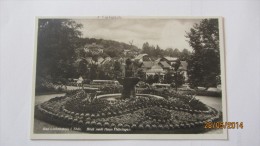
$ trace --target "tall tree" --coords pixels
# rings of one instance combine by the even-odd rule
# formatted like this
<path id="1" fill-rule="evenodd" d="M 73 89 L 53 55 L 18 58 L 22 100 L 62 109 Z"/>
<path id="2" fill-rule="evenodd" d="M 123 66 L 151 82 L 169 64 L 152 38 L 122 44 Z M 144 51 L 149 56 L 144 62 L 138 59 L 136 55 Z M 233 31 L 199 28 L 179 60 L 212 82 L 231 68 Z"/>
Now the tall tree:
<path id="1" fill-rule="evenodd" d="M 38 31 L 37 54 L 37 69 L 36 73 L 37 79 L 43 78 L 47 80 L 47 77 L 50 82 L 54 82 L 54 80 L 64 78 L 66 79 L 75 76 L 75 69 L 73 65 L 76 59 L 75 54 L 75 50 L 78 46 L 79 39 L 81 35 L 80 28 L 83 26 L 80 24 L 78 24 L 74 21 L 67 19 L 39 19 L 38 24 Z"/>
<path id="2" fill-rule="evenodd" d="M 102 68 L 105 74 L 107 80 L 108 79 L 113 79 L 114 74 L 113 76 L 114 73 L 113 66 L 114 62 L 113 61 L 109 61 L 105 63 L 102 65 Z"/>
<path id="3" fill-rule="evenodd" d="M 98 73 L 98 65 L 93 63 L 93 64 L 90 65 L 90 71 L 89 76 L 90 80 L 92 80 L 97 79 Z"/>
<path id="4" fill-rule="evenodd" d="M 217 82 L 217 76 L 220 75 L 220 64 L 219 41 L 219 37 L 218 20 L 216 19 L 203 19 L 199 24 L 195 24 L 190 30 L 190 32 L 187 32 L 187 36 L 185 36 L 189 39 L 188 41 L 190 45 L 193 49 L 193 53 L 191 55 L 189 60 L 188 61 L 188 75 L 189 79 L 188 81 L 192 87 L 196 87 L 201 86 L 207 87 L 216 86 Z"/>
<path id="5" fill-rule="evenodd" d="M 88 68 L 88 63 L 86 59 L 82 58 L 79 62 L 78 68 L 79 76 L 82 76 L 84 79 L 88 77 L 89 73 Z"/>
<path id="6" fill-rule="evenodd" d="M 142 68 L 138 68 L 136 72 L 137 72 L 136 75 L 136 76 L 140 78 L 141 81 L 145 81 L 146 75 L 146 74 Z"/>
<path id="7" fill-rule="evenodd" d="M 173 87 L 174 85 L 176 92 L 178 89 L 178 87 L 182 86 L 184 84 L 185 80 L 183 73 L 181 73 L 179 69 L 181 65 L 181 63 L 179 59 L 172 65 L 174 72 L 174 80 L 173 84 L 174 82 Z"/>
<path id="8" fill-rule="evenodd" d="M 173 51 L 173 52 L 172 56 L 175 57 L 179 57 L 181 52 L 180 53 L 179 49 L 175 48 Z"/>
<path id="9" fill-rule="evenodd" d="M 169 84 L 171 84 L 172 83 L 174 78 L 173 77 L 173 73 L 170 71 L 168 71 L 164 76 L 164 83 Z"/>
<path id="10" fill-rule="evenodd" d="M 122 71 L 120 62 L 119 61 L 115 61 L 114 66 L 114 79 L 116 79 L 122 75 Z"/>
<path id="11" fill-rule="evenodd" d="M 154 57 L 161 57 L 163 53 L 163 50 L 157 45 L 155 50 L 154 51 L 155 55 L 154 53 Z"/>
<path id="12" fill-rule="evenodd" d="M 149 75 L 146 80 L 146 83 L 150 84 L 150 85 L 154 83 L 153 75 Z"/>
<path id="13" fill-rule="evenodd" d="M 157 74 L 156 73 L 153 77 L 154 83 L 159 83 L 160 79 L 160 76 Z"/>
<path id="14" fill-rule="evenodd" d="M 188 60 L 190 55 L 191 55 L 191 51 L 190 53 L 188 49 L 183 49 L 180 55 L 180 60 L 184 61 Z"/>
<path id="15" fill-rule="evenodd" d="M 149 55 L 151 52 L 150 47 L 148 42 L 147 42 L 143 44 L 142 49 L 142 53 L 145 53 Z"/>
<path id="16" fill-rule="evenodd" d="M 164 54 L 164 50 L 163 50 L 157 45 L 156 47 L 152 45 L 148 45 L 150 44 L 147 42 L 145 44 L 144 42 L 142 49 L 142 53 L 144 53 L 148 54 L 148 56 L 156 58 L 162 56 Z"/>
<path id="17" fill-rule="evenodd" d="M 166 48 L 168 49 L 164 50 L 164 55 L 167 56 L 173 57 L 173 49 L 171 48 Z"/>

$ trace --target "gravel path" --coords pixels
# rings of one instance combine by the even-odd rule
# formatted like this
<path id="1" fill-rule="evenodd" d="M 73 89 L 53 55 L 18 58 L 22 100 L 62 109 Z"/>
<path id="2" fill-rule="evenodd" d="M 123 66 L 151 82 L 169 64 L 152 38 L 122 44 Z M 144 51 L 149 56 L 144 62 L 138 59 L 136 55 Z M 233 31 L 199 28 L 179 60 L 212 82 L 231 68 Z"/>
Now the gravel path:
<path id="1" fill-rule="evenodd" d="M 202 102 L 209 106 L 210 106 L 214 108 L 219 111 L 222 111 L 222 98 L 218 97 L 214 97 L 202 96 L 197 96 L 194 98 L 198 99 Z M 223 130 L 221 129 L 213 129 L 210 131 L 205 132 L 208 134 L 219 134 L 223 132 Z"/>
<path id="2" fill-rule="evenodd" d="M 196 96 L 195 98 L 199 100 L 207 105 L 212 107 L 219 111 L 222 111 L 222 98 L 218 97 L 201 96 Z"/>

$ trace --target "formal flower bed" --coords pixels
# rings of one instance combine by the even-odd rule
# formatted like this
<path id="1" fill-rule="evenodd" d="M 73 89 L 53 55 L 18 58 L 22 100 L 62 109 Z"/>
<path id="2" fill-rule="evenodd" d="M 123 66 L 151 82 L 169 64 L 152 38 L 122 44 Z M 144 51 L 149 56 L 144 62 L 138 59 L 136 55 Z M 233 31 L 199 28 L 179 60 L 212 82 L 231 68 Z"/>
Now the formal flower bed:
<path id="1" fill-rule="evenodd" d="M 168 120 L 169 120 L 171 116 L 170 112 L 163 108 L 157 107 L 150 107 L 152 108 L 148 108 L 144 110 L 145 114 L 145 116 L 149 118 L 150 119 L 161 120 L 165 120 L 163 121 Z"/>
<path id="2" fill-rule="evenodd" d="M 149 96 L 138 96 L 134 99 L 118 100 L 111 101 L 104 99 L 89 99 L 90 94 L 85 91 L 78 91 L 73 93 L 70 93 L 63 97 L 57 97 L 36 106 L 35 113 L 36 118 L 59 126 L 72 128 L 77 127 L 86 132 L 100 132 L 95 130 L 99 128 L 110 128 L 110 132 L 117 132 L 123 129 L 126 129 L 122 132 L 143 132 L 149 130 L 162 132 L 177 129 L 192 129 L 200 127 L 203 127 L 204 123 L 208 121 L 217 121 L 222 117 L 221 113 L 190 97 L 184 96 L 172 95 L 172 97 L 168 99 L 161 99 Z M 94 131 L 88 131 L 90 128 L 94 128 Z"/>

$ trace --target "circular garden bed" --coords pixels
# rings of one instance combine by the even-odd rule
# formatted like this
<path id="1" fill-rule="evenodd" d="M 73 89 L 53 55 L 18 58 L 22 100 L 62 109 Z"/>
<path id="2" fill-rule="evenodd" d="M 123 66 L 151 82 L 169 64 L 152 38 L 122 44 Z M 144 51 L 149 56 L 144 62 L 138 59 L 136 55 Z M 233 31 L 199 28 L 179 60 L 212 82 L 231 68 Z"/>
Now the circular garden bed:
<path id="1" fill-rule="evenodd" d="M 35 106 L 35 116 L 36 118 L 61 127 L 65 127 L 73 129 L 79 129 L 84 132 L 105 133 L 160 133 L 198 133 L 204 131 L 205 122 L 221 120 L 221 113 L 197 100 L 191 97 L 182 95 L 175 94 L 171 97 L 166 99 L 160 99 L 149 96 L 138 96 L 133 99 L 119 100 L 121 99 L 110 101 L 102 98 L 89 101 L 85 91 L 80 90 L 72 94 L 68 94 L 62 97 L 57 97 L 41 104 Z"/>

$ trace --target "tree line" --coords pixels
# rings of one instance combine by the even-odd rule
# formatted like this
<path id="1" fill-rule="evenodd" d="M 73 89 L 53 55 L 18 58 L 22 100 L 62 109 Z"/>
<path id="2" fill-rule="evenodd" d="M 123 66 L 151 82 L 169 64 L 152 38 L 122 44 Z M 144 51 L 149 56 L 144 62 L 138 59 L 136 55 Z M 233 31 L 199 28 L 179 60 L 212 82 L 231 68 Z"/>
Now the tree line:
<path id="1" fill-rule="evenodd" d="M 179 58 L 181 60 L 187 60 L 191 54 L 191 53 L 188 49 L 184 48 L 181 52 L 178 48 L 173 49 L 171 48 L 164 49 L 166 50 L 160 48 L 157 44 L 156 47 L 152 45 L 151 45 L 147 42 L 145 42 L 142 47 L 142 51 L 140 52 L 147 54 L 152 58 L 158 58 L 166 56 L 175 57 Z"/>

